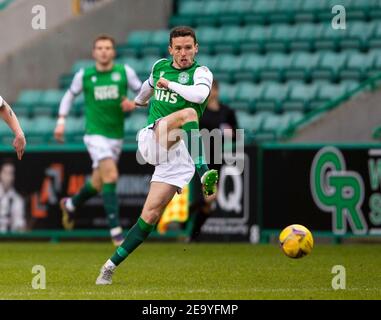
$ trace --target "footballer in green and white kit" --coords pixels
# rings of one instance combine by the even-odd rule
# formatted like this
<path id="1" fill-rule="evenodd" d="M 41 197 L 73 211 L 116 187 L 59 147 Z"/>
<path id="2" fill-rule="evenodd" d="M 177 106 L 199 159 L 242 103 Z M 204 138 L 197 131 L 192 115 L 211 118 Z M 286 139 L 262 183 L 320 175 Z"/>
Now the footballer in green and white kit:
<path id="1" fill-rule="evenodd" d="M 155 171 L 152 177 L 151 181 L 158 181 L 168 183 L 177 186 L 180 190 L 191 181 L 195 171 L 195 165 L 184 141 L 180 140 L 177 144 L 172 147 L 169 152 L 156 143 L 152 128 L 158 120 L 175 112 L 188 108 L 193 108 L 196 112 L 199 120 L 206 108 L 207 100 L 202 101 L 197 101 L 197 95 L 194 100 L 191 93 L 181 95 L 181 88 L 179 93 L 171 89 L 166 89 L 157 87 L 157 82 L 163 77 L 168 80 L 175 89 L 177 85 L 184 86 L 195 86 L 198 90 L 202 89 L 208 92 L 210 91 L 213 80 L 212 72 L 205 66 L 201 66 L 195 60 L 190 67 L 182 69 L 174 68 L 172 59 L 161 59 L 154 64 L 151 75 L 148 80 L 148 84 L 154 91 L 151 99 L 148 120 L 148 126 L 139 132 L 138 141 L 139 150 L 147 162 L 155 166 Z M 141 95 L 136 98 L 139 101 Z M 148 86 L 147 82 L 143 85 Z"/>
<path id="2" fill-rule="evenodd" d="M 155 166 L 155 170 L 151 180 L 150 189 L 138 221 L 129 231 L 124 241 L 102 267 L 96 281 L 96 285 L 106 285 L 112 283 L 112 277 L 116 267 L 130 255 L 150 234 L 174 195 L 190 182 L 196 170 L 200 178 L 205 194 L 215 199 L 218 174 L 216 170 L 209 170 L 205 160 L 199 128 L 199 120 L 205 110 L 213 80 L 212 72 L 205 66 L 200 66 L 194 58 L 198 51 L 198 46 L 194 30 L 188 27 L 176 27 L 170 31 L 168 49 L 172 59 L 160 59 L 154 64 L 150 77 L 144 82 L 140 91 L 135 100 L 126 102 L 127 109 L 132 110 L 138 106 L 150 105 L 149 109 L 148 126 L 140 130 L 138 136 L 138 150 L 147 162 Z M 193 145 L 197 146 L 194 151 Z"/>
<path id="3" fill-rule="evenodd" d="M 60 203 L 63 214 L 63 224 L 66 229 L 71 229 L 74 225 L 75 211 L 87 200 L 101 192 L 103 198 L 105 210 L 108 218 L 111 236 L 115 245 L 120 244 L 123 239 L 119 218 L 119 209 L 116 192 L 116 186 L 118 175 L 117 166 L 123 143 L 125 111 L 123 105 L 129 89 L 137 93 L 141 87 L 141 82 L 132 68 L 126 64 L 116 64 L 112 61 L 115 56 L 114 41 L 110 36 L 100 36 L 94 42 L 93 54 L 95 61 L 94 66 L 81 69 L 76 73 L 69 89 L 64 96 L 60 105 L 59 116 L 55 133 L 57 141 L 63 141 L 65 119 L 76 96 L 83 92 L 85 103 L 85 129 L 84 142 L 92 160 L 93 173 L 91 178 L 77 194 L 70 198 L 63 198 Z"/>

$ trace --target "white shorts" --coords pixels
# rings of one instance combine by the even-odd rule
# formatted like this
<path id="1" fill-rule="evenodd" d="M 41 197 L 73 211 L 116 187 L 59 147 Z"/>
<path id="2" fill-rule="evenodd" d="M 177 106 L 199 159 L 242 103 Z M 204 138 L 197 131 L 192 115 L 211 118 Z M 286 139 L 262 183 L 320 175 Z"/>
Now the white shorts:
<path id="1" fill-rule="evenodd" d="M 176 186 L 181 189 L 191 181 L 195 171 L 194 163 L 187 149 L 183 140 L 181 140 L 173 146 L 169 151 L 157 142 L 154 130 L 153 131 L 154 124 L 152 124 L 140 130 L 138 134 L 138 149 L 145 161 L 155 166 L 155 170 L 151 180 L 157 182 L 162 182 Z"/>
<path id="2" fill-rule="evenodd" d="M 123 143 L 123 139 L 112 139 L 99 135 L 84 135 L 84 142 L 86 146 L 92 160 L 92 168 L 94 169 L 99 167 L 99 162 L 104 159 L 109 158 L 114 159 L 116 163 L 119 159 L 122 148 Z"/>

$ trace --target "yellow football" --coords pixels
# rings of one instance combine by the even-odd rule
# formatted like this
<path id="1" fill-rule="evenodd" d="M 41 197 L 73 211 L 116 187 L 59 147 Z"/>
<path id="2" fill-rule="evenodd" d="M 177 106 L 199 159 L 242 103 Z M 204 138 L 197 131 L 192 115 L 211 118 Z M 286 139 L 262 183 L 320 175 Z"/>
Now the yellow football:
<path id="1" fill-rule="evenodd" d="M 300 258 L 305 256 L 311 253 L 314 243 L 312 234 L 307 228 L 302 225 L 296 224 L 288 226 L 282 230 L 279 236 L 279 240 L 280 246 L 285 255 L 291 258 Z"/>

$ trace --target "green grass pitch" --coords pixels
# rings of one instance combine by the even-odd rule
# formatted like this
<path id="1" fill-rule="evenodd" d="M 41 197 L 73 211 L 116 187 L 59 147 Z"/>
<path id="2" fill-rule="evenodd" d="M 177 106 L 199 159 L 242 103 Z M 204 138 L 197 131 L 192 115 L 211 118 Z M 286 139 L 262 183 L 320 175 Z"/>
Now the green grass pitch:
<path id="1" fill-rule="evenodd" d="M 286 258 L 276 244 L 259 245 L 241 244 L 221 244 L 145 243 L 120 266 L 114 276 L 114 283 L 110 286 L 95 286 L 95 280 L 102 263 L 115 251 L 109 243 L 66 242 L 57 244 L 40 242 L 3 242 L 0 246 L 0 299 L 177 299 L 362 299 L 381 299 L 381 244 L 372 244 L 316 245 L 311 255 L 297 260 Z M 331 285 L 334 275 L 331 268 L 335 265 L 343 265 L 346 270 L 346 290 L 333 290 Z M 33 265 L 43 265 L 46 270 L 46 290 L 36 290 L 32 288 Z"/>

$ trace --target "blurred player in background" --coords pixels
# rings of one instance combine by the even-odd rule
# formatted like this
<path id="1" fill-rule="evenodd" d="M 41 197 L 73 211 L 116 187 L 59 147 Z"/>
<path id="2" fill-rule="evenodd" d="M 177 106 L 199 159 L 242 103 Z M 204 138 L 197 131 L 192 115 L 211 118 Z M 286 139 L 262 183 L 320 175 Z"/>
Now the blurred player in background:
<path id="1" fill-rule="evenodd" d="M 6 123 L 13 132 L 15 136 L 13 142 L 13 146 L 16 151 L 18 159 L 21 160 L 22 156 L 23 156 L 26 144 L 24 133 L 15 114 L 12 109 L 4 99 L 0 95 L 0 116 Z"/>
<path id="2" fill-rule="evenodd" d="M 15 165 L 9 160 L 5 160 L 0 169 L 0 232 L 15 231 L 24 231 L 26 227 L 25 214 L 25 206 L 23 198 L 17 193 L 14 187 L 15 175 Z"/>
<path id="3" fill-rule="evenodd" d="M 225 139 L 224 138 L 229 138 L 233 142 L 235 139 L 235 134 L 237 127 L 237 121 L 235 113 L 230 107 L 222 103 L 219 98 L 219 83 L 214 79 L 208 102 L 207 107 L 200 121 L 200 129 L 207 129 L 209 133 L 215 129 L 220 130 L 223 138 L 221 147 L 216 149 L 223 151 L 223 147 Z M 187 239 L 188 242 L 195 241 L 199 235 L 202 227 L 205 222 L 209 217 L 216 204 L 216 195 L 213 197 L 206 197 L 202 194 L 199 198 L 197 194 L 196 199 L 189 210 L 195 212 L 195 217 L 193 229 L 189 239 Z M 210 168 L 215 169 L 219 172 L 221 168 L 222 164 L 214 153 L 215 149 L 214 144 L 215 143 L 214 139 L 210 139 L 210 144 L 208 149 L 210 158 Z"/>
<path id="4" fill-rule="evenodd" d="M 74 225 L 75 211 L 87 200 L 102 192 L 105 210 L 108 218 L 111 237 L 115 246 L 119 245 L 123 240 L 122 228 L 119 219 L 119 208 L 116 190 L 118 175 L 117 163 L 122 149 L 124 132 L 124 114 L 127 110 L 128 102 L 127 98 L 128 89 L 138 92 L 141 87 L 141 82 L 134 71 L 129 65 L 114 64 L 115 52 L 115 41 L 111 36 L 101 35 L 94 40 L 93 51 L 93 57 L 95 61 L 95 66 L 79 70 L 75 75 L 70 87 L 62 99 L 59 110 L 59 115 L 54 134 L 57 141 L 64 142 L 65 120 L 76 96 L 83 92 L 85 99 L 85 116 L 86 120 L 84 142 L 92 160 L 92 177 L 74 197 L 60 199 L 60 205 L 63 215 L 62 223 L 65 229 L 72 229 Z"/>
<path id="5" fill-rule="evenodd" d="M 200 177 L 204 192 L 208 195 L 213 195 L 216 191 L 216 186 L 218 179 L 217 171 L 208 169 L 203 153 L 202 140 L 199 131 L 199 120 L 205 109 L 214 76 L 207 67 L 199 65 L 194 59 L 198 51 L 198 45 L 194 31 L 188 27 L 178 27 L 171 30 L 169 40 L 169 52 L 173 59 L 159 59 L 153 66 L 150 77 L 144 82 L 141 90 L 135 100 L 130 102 L 131 111 L 138 106 L 144 106 L 152 96 L 148 119 L 149 125 L 141 130 L 138 135 L 138 143 L 139 151 L 146 161 L 156 167 L 151 180 L 150 189 L 140 217 L 137 222 L 129 231 L 124 241 L 111 258 L 102 266 L 100 274 L 95 284 L 103 285 L 112 283 L 112 276 L 115 268 L 133 252 L 148 236 L 161 216 L 166 206 L 177 192 L 181 192 L 182 188 L 191 181 L 196 169 Z M 196 151 L 193 146 L 197 145 Z"/>

